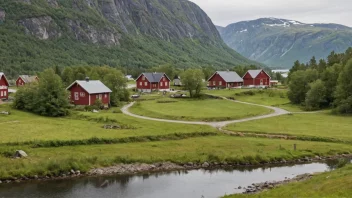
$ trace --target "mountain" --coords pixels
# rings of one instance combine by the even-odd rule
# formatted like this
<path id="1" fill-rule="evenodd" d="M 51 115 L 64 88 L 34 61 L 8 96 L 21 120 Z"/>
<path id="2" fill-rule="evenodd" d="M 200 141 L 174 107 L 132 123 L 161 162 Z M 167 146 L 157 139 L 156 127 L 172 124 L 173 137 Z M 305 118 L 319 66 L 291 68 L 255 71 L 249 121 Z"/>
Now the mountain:
<path id="1" fill-rule="evenodd" d="M 298 21 L 292 20 L 272 18 L 263 18 L 255 20 L 238 22 L 231 24 L 226 27 L 217 27 L 223 39 L 229 46 L 250 59 L 264 63 L 271 67 L 288 68 L 292 66 L 295 60 L 299 60 L 302 62 L 306 62 L 314 55 L 317 59 L 324 58 L 332 51 L 339 52 L 344 52 L 347 48 L 352 46 L 352 28 L 337 24 L 306 24 Z"/>
<path id="2" fill-rule="evenodd" d="M 12 76 L 22 73 L 31 73 L 52 66 L 91 65 L 109 65 L 115 67 L 123 67 L 143 69 L 163 64 L 172 64 L 178 67 L 205 66 L 212 65 L 219 68 L 227 68 L 234 65 L 259 64 L 249 60 L 228 47 L 222 40 L 216 28 L 206 13 L 195 4 L 186 0 L 10 0 L 0 0 L 0 69 Z"/>

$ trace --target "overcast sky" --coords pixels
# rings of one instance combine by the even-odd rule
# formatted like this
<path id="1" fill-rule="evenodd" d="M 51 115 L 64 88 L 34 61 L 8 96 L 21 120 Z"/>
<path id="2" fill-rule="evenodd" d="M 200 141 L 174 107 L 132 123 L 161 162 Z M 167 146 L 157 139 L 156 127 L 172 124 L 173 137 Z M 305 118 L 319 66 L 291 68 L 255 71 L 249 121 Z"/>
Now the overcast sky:
<path id="1" fill-rule="evenodd" d="M 216 25 L 226 26 L 231 23 L 240 21 L 249 20 L 265 17 L 271 17 L 295 20 L 306 23 L 336 23 L 346 25 L 352 27 L 352 0 L 190 0 L 200 6 L 209 16 Z"/>

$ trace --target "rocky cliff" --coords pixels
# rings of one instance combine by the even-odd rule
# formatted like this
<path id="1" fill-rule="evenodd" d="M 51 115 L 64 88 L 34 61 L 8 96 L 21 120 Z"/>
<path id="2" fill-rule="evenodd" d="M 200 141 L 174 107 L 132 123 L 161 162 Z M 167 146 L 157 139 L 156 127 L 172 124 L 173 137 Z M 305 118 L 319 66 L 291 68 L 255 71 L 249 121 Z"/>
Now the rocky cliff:
<path id="1" fill-rule="evenodd" d="M 295 60 L 299 60 L 302 62 L 306 62 L 313 56 L 319 59 L 324 58 L 332 51 L 339 52 L 344 52 L 347 48 L 352 46 L 352 28 L 337 24 L 307 24 L 292 20 L 269 18 L 256 19 L 258 20 L 240 22 L 228 25 L 227 27 L 217 27 L 223 39 L 229 46 L 250 59 L 265 63 L 269 66 L 287 68 L 292 66 Z"/>
<path id="2" fill-rule="evenodd" d="M 1 48 L 10 56 L 11 52 L 17 51 L 17 55 L 5 58 L 0 68 L 14 73 L 14 67 L 18 70 L 37 70 L 43 66 L 43 56 L 50 65 L 59 65 L 90 64 L 118 66 L 147 67 L 161 64 L 170 63 L 184 67 L 188 66 L 211 65 L 222 67 L 228 67 L 237 64 L 257 64 L 255 61 L 250 61 L 229 48 L 224 44 L 219 33 L 208 16 L 195 4 L 186 0 L 16 0 L 12 1 L 0 1 L 0 33 L 6 37 L 0 44 Z M 10 44 L 14 42 L 21 45 L 15 46 Z"/>

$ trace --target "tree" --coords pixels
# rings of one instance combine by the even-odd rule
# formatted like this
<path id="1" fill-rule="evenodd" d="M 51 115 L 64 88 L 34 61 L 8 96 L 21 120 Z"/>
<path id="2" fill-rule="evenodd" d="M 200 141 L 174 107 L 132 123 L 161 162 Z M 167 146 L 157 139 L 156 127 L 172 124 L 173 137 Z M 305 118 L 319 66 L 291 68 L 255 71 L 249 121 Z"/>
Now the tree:
<path id="1" fill-rule="evenodd" d="M 317 70 L 307 69 L 309 70 L 303 71 L 305 70 L 300 70 L 292 73 L 289 85 L 288 97 L 293 104 L 303 104 L 305 101 L 306 94 L 309 89 L 309 83 L 313 82 L 318 79 L 318 74 Z"/>
<path id="2" fill-rule="evenodd" d="M 203 81 L 204 75 L 201 69 L 189 69 L 187 70 L 181 74 L 182 83 L 184 86 L 187 91 L 188 89 L 191 98 L 199 97 L 203 86 Z"/>
<path id="3" fill-rule="evenodd" d="M 176 72 L 174 67 L 170 64 L 167 64 L 163 65 L 158 66 L 160 67 L 155 67 L 150 70 L 151 72 L 155 72 L 164 73 L 170 78 L 173 78 L 175 76 Z"/>
<path id="4" fill-rule="evenodd" d="M 317 65 L 318 67 L 317 62 L 315 56 L 314 56 L 310 59 L 309 63 L 309 67 L 313 69 L 317 69 Z"/>
<path id="5" fill-rule="evenodd" d="M 322 80 L 319 79 L 309 84 L 310 90 L 307 92 L 305 100 L 305 106 L 307 110 L 316 110 L 320 109 L 324 106 L 327 106 L 326 93 L 326 88 Z"/>
<path id="6" fill-rule="evenodd" d="M 352 70 L 352 59 L 350 59 L 347 63 L 346 65 L 341 72 L 338 79 L 337 84 L 335 96 L 336 100 L 335 103 L 336 107 L 336 111 L 339 113 L 348 114 L 352 113 L 352 102 L 351 104 L 352 98 L 352 82 L 351 78 Z"/>
<path id="7" fill-rule="evenodd" d="M 127 89 L 126 90 L 127 83 L 127 79 L 126 79 L 121 71 L 111 68 L 110 68 L 108 73 L 106 74 L 102 80 L 103 83 L 112 90 L 112 92 L 110 96 L 110 101 L 112 106 L 118 106 L 120 103 L 120 101 L 128 101 L 129 99 L 129 93 Z"/>
<path id="8" fill-rule="evenodd" d="M 73 71 L 71 67 L 65 67 L 62 73 L 62 79 L 63 83 L 65 86 L 66 87 L 73 83 L 74 79 L 75 81 Z"/>
<path id="9" fill-rule="evenodd" d="M 336 90 L 337 82 L 339 75 L 343 67 L 339 64 L 334 64 L 334 65 L 325 69 L 321 75 L 321 78 L 326 88 L 326 98 L 328 102 L 329 103 L 333 103 L 334 99 L 334 94 Z"/>
<path id="10" fill-rule="evenodd" d="M 69 104 L 68 97 L 68 93 L 63 86 L 61 78 L 57 75 L 53 69 L 48 69 L 40 74 L 40 80 L 38 84 L 33 84 L 30 86 L 19 89 L 16 95 L 15 100 L 13 104 L 15 108 L 32 112 L 40 115 L 47 116 L 56 117 L 65 116 L 69 114 L 68 108 Z"/>

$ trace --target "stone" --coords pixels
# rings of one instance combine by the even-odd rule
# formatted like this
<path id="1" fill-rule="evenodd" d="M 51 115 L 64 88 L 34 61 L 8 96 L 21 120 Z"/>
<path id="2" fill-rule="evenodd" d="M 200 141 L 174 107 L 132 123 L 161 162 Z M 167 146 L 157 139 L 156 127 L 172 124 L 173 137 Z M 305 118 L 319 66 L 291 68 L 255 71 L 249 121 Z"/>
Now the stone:
<path id="1" fill-rule="evenodd" d="M 206 168 L 207 166 L 208 168 L 210 164 L 208 162 L 204 162 L 202 165 L 202 167 Z"/>
<path id="2" fill-rule="evenodd" d="M 0 181 L 0 185 L 2 183 L 1 179 Z"/>
<path id="3" fill-rule="evenodd" d="M 78 175 L 82 174 L 81 173 L 80 170 L 77 170 L 75 173 Z"/>
<path id="4" fill-rule="evenodd" d="M 16 158 L 22 158 L 25 157 L 23 158 L 28 157 L 27 153 L 22 150 L 17 150 L 14 156 Z"/>
<path id="5" fill-rule="evenodd" d="M 97 171 L 96 169 L 96 174 L 101 175 L 105 172 L 104 171 L 100 169 L 98 169 Z"/>
<path id="6" fill-rule="evenodd" d="M 189 166 L 193 166 L 194 165 L 193 162 L 188 162 L 187 165 Z"/>
<path id="7" fill-rule="evenodd" d="M 70 171 L 71 174 L 75 174 L 75 172 L 72 168 Z"/>
<path id="8" fill-rule="evenodd" d="M 269 185 L 268 187 L 269 189 L 273 189 L 275 187 L 273 185 Z"/>

